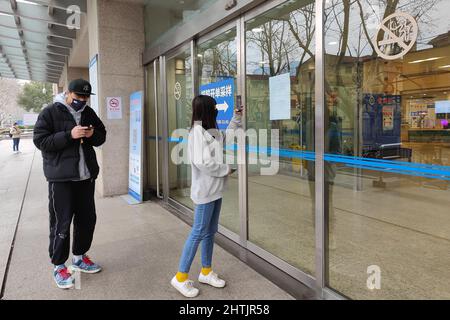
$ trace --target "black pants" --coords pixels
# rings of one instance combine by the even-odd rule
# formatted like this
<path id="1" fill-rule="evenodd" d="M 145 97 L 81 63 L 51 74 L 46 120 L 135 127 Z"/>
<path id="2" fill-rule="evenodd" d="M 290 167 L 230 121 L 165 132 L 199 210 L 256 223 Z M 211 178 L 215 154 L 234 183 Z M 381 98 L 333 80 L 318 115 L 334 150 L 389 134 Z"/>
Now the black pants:
<path id="1" fill-rule="evenodd" d="M 54 265 L 64 264 L 69 257 L 70 245 L 70 227 L 73 217 L 73 236 L 72 253 L 75 255 L 83 255 L 89 250 L 92 242 L 96 221 L 96 217 L 94 197 L 95 185 L 95 180 L 89 179 L 84 181 L 56 182 L 49 182 L 49 201 L 50 223 L 50 238 L 49 253 L 51 260 Z"/>
<path id="2" fill-rule="evenodd" d="M 19 151 L 19 148 L 20 138 L 13 138 L 13 151 Z"/>

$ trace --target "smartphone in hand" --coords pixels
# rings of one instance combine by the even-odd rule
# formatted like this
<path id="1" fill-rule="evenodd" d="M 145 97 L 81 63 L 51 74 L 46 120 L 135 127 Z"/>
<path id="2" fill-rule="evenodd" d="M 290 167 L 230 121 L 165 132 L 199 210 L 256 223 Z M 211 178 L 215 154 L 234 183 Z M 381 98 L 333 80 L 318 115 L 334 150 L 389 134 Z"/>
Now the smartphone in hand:
<path id="1" fill-rule="evenodd" d="M 236 98 L 236 110 L 235 112 L 240 114 L 243 110 L 242 100 L 242 96 L 241 95 L 237 95 Z"/>

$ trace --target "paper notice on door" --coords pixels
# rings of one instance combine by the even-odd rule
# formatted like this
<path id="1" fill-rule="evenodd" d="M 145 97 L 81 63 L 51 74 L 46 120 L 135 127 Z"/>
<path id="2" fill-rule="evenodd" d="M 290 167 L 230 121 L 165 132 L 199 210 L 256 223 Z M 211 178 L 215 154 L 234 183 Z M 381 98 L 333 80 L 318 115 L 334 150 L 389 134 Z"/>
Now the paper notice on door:
<path id="1" fill-rule="evenodd" d="M 291 107 L 290 76 L 289 72 L 284 74 L 280 75 L 269 78 L 270 109 L 270 120 L 285 120 L 291 118 L 291 113 L 290 115 Z"/>

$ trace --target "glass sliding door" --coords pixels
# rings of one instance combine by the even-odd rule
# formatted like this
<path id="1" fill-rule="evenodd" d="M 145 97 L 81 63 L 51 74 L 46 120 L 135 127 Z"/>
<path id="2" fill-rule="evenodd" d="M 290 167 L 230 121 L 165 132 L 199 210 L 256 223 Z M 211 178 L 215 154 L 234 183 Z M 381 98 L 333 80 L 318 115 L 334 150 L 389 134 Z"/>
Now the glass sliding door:
<path id="1" fill-rule="evenodd" d="M 193 209 L 193 204 L 190 198 L 191 173 L 189 163 L 187 159 L 187 148 L 183 149 L 183 146 L 187 147 L 187 134 L 191 124 L 192 111 L 191 104 L 193 98 L 192 63 L 190 45 L 185 45 L 174 55 L 167 58 L 166 63 L 167 103 L 168 125 L 169 157 L 168 161 L 169 181 L 169 197 L 181 203 L 189 208 Z"/>
<path id="2" fill-rule="evenodd" d="M 230 88 L 231 92 L 227 92 L 230 100 L 235 101 L 237 89 L 237 56 L 236 27 L 230 27 L 204 41 L 200 40 L 197 46 L 197 60 L 199 84 L 199 92 L 221 100 L 223 91 L 222 88 Z M 238 235 L 240 231 L 239 198 L 238 178 L 238 174 L 236 172 L 227 178 L 226 189 L 224 194 L 219 224 Z M 227 125 L 227 121 L 233 113 L 233 106 L 229 105 L 226 109 L 219 107 L 218 120 L 219 129 L 225 129 Z M 236 152 L 234 146 L 229 146 L 225 153 L 236 158 Z"/>
<path id="3" fill-rule="evenodd" d="M 146 148 L 147 170 L 147 188 L 151 193 L 160 197 L 162 196 L 162 165 L 163 161 L 162 142 L 162 106 L 160 98 L 159 71 L 159 64 L 157 59 L 146 67 L 146 99 L 147 97 L 146 106 L 146 129 L 147 135 L 146 139 L 147 143 Z"/>
<path id="4" fill-rule="evenodd" d="M 245 25 L 246 55 L 246 113 L 248 135 L 256 135 L 258 139 L 248 138 L 248 237 L 250 242 L 308 274 L 314 275 L 315 265 L 315 238 L 314 215 L 315 180 L 314 169 L 314 123 L 315 15 L 314 1 L 288 1 L 268 11 L 247 21 Z"/>
<path id="5" fill-rule="evenodd" d="M 354 299 L 450 299 L 450 289 L 446 281 L 450 276 L 450 217 L 448 210 L 450 203 L 450 140 L 448 136 L 450 108 L 450 46 L 448 25 L 449 1 L 398 0 L 394 1 L 361 1 L 334 0 L 325 2 L 325 129 L 326 184 L 330 191 L 326 199 L 329 208 L 329 273 L 328 286 Z"/>

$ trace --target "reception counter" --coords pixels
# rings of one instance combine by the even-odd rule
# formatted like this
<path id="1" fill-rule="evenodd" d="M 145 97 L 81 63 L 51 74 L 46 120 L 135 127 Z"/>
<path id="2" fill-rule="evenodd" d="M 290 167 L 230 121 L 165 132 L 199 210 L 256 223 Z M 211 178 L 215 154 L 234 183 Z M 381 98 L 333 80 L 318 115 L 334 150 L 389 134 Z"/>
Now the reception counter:
<path id="1" fill-rule="evenodd" d="M 409 129 L 408 132 L 408 140 L 411 142 L 449 142 L 450 144 L 450 129 Z"/>

